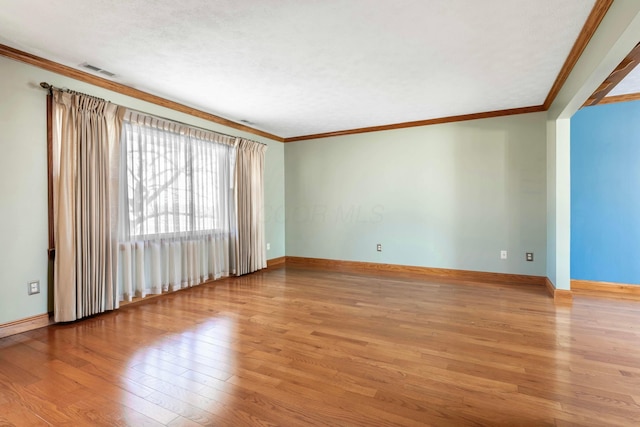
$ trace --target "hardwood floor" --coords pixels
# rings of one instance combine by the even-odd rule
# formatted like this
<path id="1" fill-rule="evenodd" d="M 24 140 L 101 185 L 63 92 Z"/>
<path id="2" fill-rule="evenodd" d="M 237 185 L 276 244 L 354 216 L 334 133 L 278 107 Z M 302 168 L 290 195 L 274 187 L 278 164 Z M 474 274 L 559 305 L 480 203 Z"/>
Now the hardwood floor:
<path id="1" fill-rule="evenodd" d="M 543 286 L 478 284 L 385 275 L 381 276 L 288 267 L 221 281 L 72 324 L 58 325 L 0 339 L 0 425 L 80 426 L 84 425 L 181 426 L 304 425 L 349 426 L 422 425 L 624 426 L 640 424 L 640 302 L 576 297 L 571 305 L 555 305 Z"/>

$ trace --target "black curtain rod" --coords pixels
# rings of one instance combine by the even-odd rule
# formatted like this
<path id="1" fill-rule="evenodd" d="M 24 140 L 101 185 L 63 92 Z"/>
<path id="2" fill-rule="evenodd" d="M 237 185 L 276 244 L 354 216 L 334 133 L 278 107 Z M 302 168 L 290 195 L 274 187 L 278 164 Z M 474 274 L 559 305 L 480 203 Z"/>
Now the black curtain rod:
<path id="1" fill-rule="evenodd" d="M 189 127 L 225 136 L 232 138 L 239 138 L 251 141 L 255 143 L 263 145 L 268 145 L 261 142 L 240 137 L 235 135 L 231 135 L 194 125 L 182 122 L 177 120 L 156 115 L 147 113 L 142 111 L 123 106 L 123 107 L 135 112 L 160 119 L 180 124 Z M 50 95 L 55 90 L 63 92 L 74 93 L 80 94 L 97 98 L 97 97 L 79 92 L 74 91 L 67 88 L 59 88 L 52 85 L 46 82 L 41 82 L 40 85 L 43 88 L 49 91 Z"/>
<path id="2" fill-rule="evenodd" d="M 72 89 L 64 88 L 59 88 L 49 84 L 49 83 L 45 82 L 41 82 L 40 85 L 43 88 L 48 90 L 51 95 L 54 90 L 58 91 L 78 94 L 91 97 L 92 98 L 96 99 L 105 100 L 104 99 L 87 94 L 71 90 Z"/>

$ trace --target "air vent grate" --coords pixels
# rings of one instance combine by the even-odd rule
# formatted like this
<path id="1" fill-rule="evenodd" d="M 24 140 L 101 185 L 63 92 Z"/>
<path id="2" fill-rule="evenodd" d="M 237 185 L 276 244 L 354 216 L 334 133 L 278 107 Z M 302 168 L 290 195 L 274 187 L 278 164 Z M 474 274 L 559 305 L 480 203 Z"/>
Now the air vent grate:
<path id="1" fill-rule="evenodd" d="M 81 64 L 83 67 L 96 72 L 100 71 L 101 69 L 98 67 L 88 64 L 84 63 L 86 64 Z"/>
<path id="2" fill-rule="evenodd" d="M 79 65 L 79 66 L 86 69 L 96 73 L 98 73 L 106 76 L 112 78 L 116 77 L 116 74 L 91 64 L 85 62 Z"/>

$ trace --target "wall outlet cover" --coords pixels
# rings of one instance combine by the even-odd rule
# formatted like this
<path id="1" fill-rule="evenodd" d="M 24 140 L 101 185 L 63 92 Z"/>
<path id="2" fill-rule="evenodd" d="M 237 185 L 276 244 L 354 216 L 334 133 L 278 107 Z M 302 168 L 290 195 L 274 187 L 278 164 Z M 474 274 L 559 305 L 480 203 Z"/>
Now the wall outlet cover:
<path id="1" fill-rule="evenodd" d="M 28 283 L 28 295 L 32 295 L 40 293 L 40 285 L 39 281 L 32 281 Z"/>

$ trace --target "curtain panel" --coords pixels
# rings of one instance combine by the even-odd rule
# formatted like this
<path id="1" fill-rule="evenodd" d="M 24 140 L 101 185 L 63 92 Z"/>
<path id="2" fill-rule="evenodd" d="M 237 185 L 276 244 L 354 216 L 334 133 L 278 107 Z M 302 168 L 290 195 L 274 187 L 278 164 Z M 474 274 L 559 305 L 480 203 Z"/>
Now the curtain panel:
<path id="1" fill-rule="evenodd" d="M 237 274 L 241 275 L 253 272 L 267 267 L 264 218 L 264 170 L 266 145 L 245 139 L 240 139 L 238 147 L 236 166 L 237 206 L 237 221 L 238 227 L 236 253 L 237 265 Z"/>
<path id="2" fill-rule="evenodd" d="M 54 260 L 54 310 L 56 323 L 70 321 L 117 308 L 121 301 L 188 287 L 225 276 L 246 274 L 267 267 L 264 222 L 264 166 L 266 145 L 252 141 L 199 129 L 129 110 L 91 96 L 68 91 L 53 90 L 51 116 L 52 137 L 51 142 Z"/>
<path id="3" fill-rule="evenodd" d="M 53 223 L 56 254 L 54 262 L 54 316 L 56 322 L 71 321 L 118 307 L 115 254 L 117 249 L 116 225 L 118 214 L 119 141 L 123 109 L 104 100 L 73 92 L 52 91 L 52 172 L 53 194 Z"/>
<path id="4" fill-rule="evenodd" d="M 236 138 L 187 126 L 128 110 L 124 118 L 121 155 L 119 257 L 120 264 L 119 283 L 123 300 L 194 286 L 208 280 L 235 274 L 236 217 L 235 198 L 235 172 Z"/>

